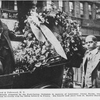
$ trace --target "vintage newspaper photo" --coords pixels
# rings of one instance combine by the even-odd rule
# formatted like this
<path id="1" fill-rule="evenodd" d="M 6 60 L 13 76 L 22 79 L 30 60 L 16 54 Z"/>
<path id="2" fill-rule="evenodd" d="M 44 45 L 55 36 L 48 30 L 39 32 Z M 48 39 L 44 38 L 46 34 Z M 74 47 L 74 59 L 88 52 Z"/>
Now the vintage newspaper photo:
<path id="1" fill-rule="evenodd" d="M 84 98 L 88 97 L 93 99 L 94 97 L 99 100 L 100 92 L 99 94 L 98 88 L 100 88 L 100 1 L 91 0 L 85 0 L 87 1 L 81 0 L 13 0 L 9 1 L 5 0 L 0 0 L 0 98 L 13 98 L 13 97 L 17 98 L 21 97 L 21 98 L 25 97 L 25 99 L 30 98 L 36 99 L 41 98 L 47 99 L 46 98 L 59 99 L 63 98 L 64 100 L 68 99 L 73 100 L 76 96 L 79 100 L 82 96 Z"/>

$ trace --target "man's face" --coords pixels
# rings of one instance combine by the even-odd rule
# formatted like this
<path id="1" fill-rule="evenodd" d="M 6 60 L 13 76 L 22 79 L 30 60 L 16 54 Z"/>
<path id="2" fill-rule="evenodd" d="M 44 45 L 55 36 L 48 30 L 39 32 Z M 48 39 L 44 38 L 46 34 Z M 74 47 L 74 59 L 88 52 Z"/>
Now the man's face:
<path id="1" fill-rule="evenodd" d="M 96 42 L 94 41 L 93 40 L 91 37 L 87 37 L 86 40 L 86 46 L 88 50 L 92 50 L 96 48 Z"/>

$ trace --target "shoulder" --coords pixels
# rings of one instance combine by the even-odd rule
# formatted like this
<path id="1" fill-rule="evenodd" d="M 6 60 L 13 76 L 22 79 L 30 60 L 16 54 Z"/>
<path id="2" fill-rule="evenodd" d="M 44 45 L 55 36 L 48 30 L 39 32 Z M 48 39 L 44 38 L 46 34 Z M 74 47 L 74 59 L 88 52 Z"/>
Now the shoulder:
<path id="1" fill-rule="evenodd" d="M 0 27 L 4 29 L 4 30 L 8 30 L 8 26 L 0 20 Z"/>
<path id="2" fill-rule="evenodd" d="M 8 26 L 4 23 L 2 23 L 2 27 L 7 30 L 8 30 Z"/>
<path id="3" fill-rule="evenodd" d="M 93 52 L 94 56 L 95 56 L 100 58 L 100 49 L 96 48 L 97 49 Z"/>

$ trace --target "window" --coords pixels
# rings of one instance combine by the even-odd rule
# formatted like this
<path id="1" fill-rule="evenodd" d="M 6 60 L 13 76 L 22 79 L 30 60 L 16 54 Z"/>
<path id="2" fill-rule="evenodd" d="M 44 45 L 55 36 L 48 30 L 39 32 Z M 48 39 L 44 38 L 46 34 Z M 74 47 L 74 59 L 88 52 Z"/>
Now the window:
<path id="1" fill-rule="evenodd" d="M 2 1 L 2 8 L 5 9 L 14 10 L 14 1 Z"/>
<path id="2" fill-rule="evenodd" d="M 63 0 L 59 0 L 59 8 L 62 12 L 62 5 L 63 7 L 62 1 Z"/>
<path id="3" fill-rule="evenodd" d="M 80 2 L 80 15 L 83 19 L 83 4 L 84 3 Z"/>
<path id="4" fill-rule="evenodd" d="M 96 19 L 100 19 L 100 5 L 96 5 Z"/>
<path id="5" fill-rule="evenodd" d="M 73 2 L 69 2 L 69 7 L 71 16 L 75 15 L 74 14 L 74 11 L 73 8 L 74 10 L 73 6 Z"/>
<path id="6" fill-rule="evenodd" d="M 89 13 L 89 17 L 91 20 L 92 16 L 92 9 L 91 4 L 88 4 Z"/>

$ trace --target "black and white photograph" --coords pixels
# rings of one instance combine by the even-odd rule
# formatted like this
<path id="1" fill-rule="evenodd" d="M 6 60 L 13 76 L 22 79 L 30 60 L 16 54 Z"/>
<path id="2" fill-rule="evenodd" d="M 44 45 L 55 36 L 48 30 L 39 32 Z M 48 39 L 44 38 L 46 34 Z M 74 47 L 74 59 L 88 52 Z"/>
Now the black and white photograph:
<path id="1" fill-rule="evenodd" d="M 56 90 L 60 91 L 64 90 L 68 92 L 68 91 L 73 90 L 87 90 L 92 89 L 92 92 L 98 88 L 100 88 L 100 1 L 90 0 L 45 0 L 0 0 L 0 87 L 0 91 L 5 90 L 9 91 L 12 90 L 16 91 L 17 89 L 24 90 L 22 89 L 35 90 L 33 89 L 42 90 Z M 99 98 L 100 92 L 93 94 Z"/>

